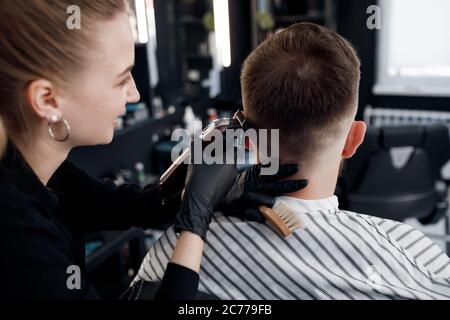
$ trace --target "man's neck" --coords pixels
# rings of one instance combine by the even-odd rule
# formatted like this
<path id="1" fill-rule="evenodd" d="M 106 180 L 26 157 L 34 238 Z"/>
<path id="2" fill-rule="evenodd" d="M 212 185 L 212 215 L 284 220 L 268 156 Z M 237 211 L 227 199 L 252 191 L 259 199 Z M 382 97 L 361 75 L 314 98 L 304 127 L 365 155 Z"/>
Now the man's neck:
<path id="1" fill-rule="evenodd" d="M 308 185 L 304 188 L 296 192 L 284 195 L 287 196 L 308 200 L 323 199 L 333 196 L 336 186 L 339 170 L 339 163 L 335 163 L 329 162 L 322 165 L 309 166 L 300 164 L 300 171 L 295 176 L 289 177 L 289 180 L 294 179 L 308 179 Z"/>
<path id="2" fill-rule="evenodd" d="M 31 143 L 26 143 L 20 140 L 12 140 L 28 164 L 39 179 L 45 186 L 58 168 L 66 159 L 70 150 L 63 146 L 59 146 L 56 142 L 36 139 Z"/>

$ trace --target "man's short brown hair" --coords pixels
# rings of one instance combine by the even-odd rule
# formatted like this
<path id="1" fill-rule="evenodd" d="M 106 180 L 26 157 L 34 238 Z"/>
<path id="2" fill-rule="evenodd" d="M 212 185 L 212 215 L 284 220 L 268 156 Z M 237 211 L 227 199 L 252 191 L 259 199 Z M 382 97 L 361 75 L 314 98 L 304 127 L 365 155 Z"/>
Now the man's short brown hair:
<path id="1" fill-rule="evenodd" d="M 241 78 L 244 108 L 249 122 L 258 129 L 280 129 L 280 150 L 282 161 L 297 159 L 321 150 L 323 139 L 339 130 L 341 121 L 355 112 L 360 76 L 360 61 L 351 44 L 332 30 L 312 23 L 297 23 L 268 38 L 255 49 L 246 60 L 243 67 Z"/>

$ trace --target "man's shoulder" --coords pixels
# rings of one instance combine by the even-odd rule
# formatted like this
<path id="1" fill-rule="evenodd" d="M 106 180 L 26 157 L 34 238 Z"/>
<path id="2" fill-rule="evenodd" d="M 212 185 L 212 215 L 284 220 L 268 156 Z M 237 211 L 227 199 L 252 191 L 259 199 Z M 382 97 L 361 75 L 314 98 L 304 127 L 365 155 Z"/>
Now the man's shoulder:
<path id="1" fill-rule="evenodd" d="M 340 213 L 350 217 L 355 220 L 360 220 L 358 221 L 364 222 L 365 226 L 373 229 L 373 231 L 386 238 L 391 242 L 395 242 L 402 246 L 408 246 L 411 240 L 419 238 L 424 238 L 425 236 L 420 230 L 413 226 L 406 223 L 390 219 L 378 217 L 373 215 L 353 212 L 352 211 L 340 210 Z"/>
<path id="2" fill-rule="evenodd" d="M 355 218 L 363 220 L 371 224 L 372 225 L 377 226 L 386 231 L 386 232 L 395 230 L 393 229 L 395 228 L 402 227 L 402 226 L 406 227 L 413 228 L 413 227 L 402 222 L 390 219 L 384 218 L 379 217 L 374 215 L 364 213 L 360 213 L 344 210 L 340 210 L 340 212 L 348 216 L 351 216 Z"/>
<path id="3" fill-rule="evenodd" d="M 371 215 L 354 213 L 354 212 L 343 211 L 344 213 L 354 215 L 361 219 L 363 219 L 374 226 L 380 234 L 385 236 L 393 245 L 398 247 L 403 252 L 409 256 L 411 260 L 427 269 L 433 273 L 443 275 L 450 274 L 450 262 L 449 258 L 441 248 L 421 230 L 417 227 L 404 222 L 372 216 Z"/>

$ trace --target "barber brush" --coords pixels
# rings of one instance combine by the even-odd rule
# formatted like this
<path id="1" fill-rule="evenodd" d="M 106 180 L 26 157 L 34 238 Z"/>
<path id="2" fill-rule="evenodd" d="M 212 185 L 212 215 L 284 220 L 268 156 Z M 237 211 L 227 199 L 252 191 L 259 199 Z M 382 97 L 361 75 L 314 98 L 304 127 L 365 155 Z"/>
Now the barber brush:
<path id="1" fill-rule="evenodd" d="M 266 206 L 259 206 L 258 208 L 265 218 L 267 223 L 279 234 L 285 238 L 292 234 L 292 232 L 296 230 L 305 227 L 302 220 L 284 201 L 279 201 L 272 209 Z"/>

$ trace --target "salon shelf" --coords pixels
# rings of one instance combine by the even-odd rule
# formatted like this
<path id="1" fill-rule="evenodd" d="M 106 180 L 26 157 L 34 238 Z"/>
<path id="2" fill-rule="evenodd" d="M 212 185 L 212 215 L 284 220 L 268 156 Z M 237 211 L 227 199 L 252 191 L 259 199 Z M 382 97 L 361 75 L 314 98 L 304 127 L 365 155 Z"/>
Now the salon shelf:
<path id="1" fill-rule="evenodd" d="M 203 90 L 200 85 L 192 85 L 189 74 L 191 70 L 197 70 L 200 74 L 199 83 L 209 78 L 209 73 L 212 68 L 213 58 L 206 53 L 208 46 L 208 40 L 209 32 L 205 27 L 204 20 L 205 14 L 212 10 L 212 1 L 208 0 L 193 0 L 188 2 L 191 5 L 186 5 L 187 2 L 173 0 L 174 5 L 176 9 L 174 12 L 177 21 L 176 25 L 176 29 L 179 53 L 179 68 L 181 79 L 181 94 L 190 100 L 200 97 L 207 97 L 209 94 L 209 90 Z"/>
<path id="2" fill-rule="evenodd" d="M 100 247 L 92 252 L 86 258 L 86 267 L 88 272 L 92 272 L 96 268 L 99 266 L 114 253 L 120 253 L 120 251 L 125 244 L 130 242 L 135 245 L 136 245 L 139 252 L 138 256 L 143 258 L 145 255 L 144 230 L 136 228 L 132 228 L 125 232 L 115 231 L 117 232 L 109 232 L 109 237 L 108 241 L 104 241 Z"/>
<path id="3" fill-rule="evenodd" d="M 181 18 L 181 22 L 184 24 L 189 25 L 203 26 L 203 20 L 200 18 L 193 16 L 184 16 Z"/>
<path id="4" fill-rule="evenodd" d="M 129 284 L 133 279 L 139 269 L 143 259 L 146 253 L 145 234 L 143 230 L 136 228 L 132 228 L 127 231 L 106 231 L 89 234 L 85 236 L 86 241 L 100 244 L 98 248 L 86 256 L 86 269 L 92 285 L 102 299 L 111 300 L 117 300 L 120 295 L 127 289 Z"/>
<path id="5" fill-rule="evenodd" d="M 337 0 L 310 0 L 298 1 L 282 0 L 278 1 L 272 0 L 267 1 L 268 6 L 268 11 L 273 19 L 275 24 L 271 31 L 273 32 L 279 29 L 287 27 L 295 23 L 304 22 L 311 22 L 319 24 L 337 31 Z M 267 31 L 260 28 L 258 22 L 257 16 L 259 12 L 258 0 L 249 0 L 251 3 L 251 26 L 252 48 L 256 48 L 260 43 L 266 39 L 267 35 Z"/>
<path id="6" fill-rule="evenodd" d="M 191 53 L 187 53 L 185 56 L 186 59 L 199 60 L 212 60 L 212 56 L 203 54 Z"/>
<path id="7" fill-rule="evenodd" d="M 321 13 L 316 13 L 318 14 L 313 14 L 293 15 L 286 15 L 276 16 L 275 20 L 277 24 L 278 23 L 289 24 L 298 22 L 309 21 L 318 21 L 323 20 L 325 19 L 325 15 Z"/>

